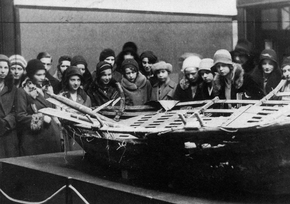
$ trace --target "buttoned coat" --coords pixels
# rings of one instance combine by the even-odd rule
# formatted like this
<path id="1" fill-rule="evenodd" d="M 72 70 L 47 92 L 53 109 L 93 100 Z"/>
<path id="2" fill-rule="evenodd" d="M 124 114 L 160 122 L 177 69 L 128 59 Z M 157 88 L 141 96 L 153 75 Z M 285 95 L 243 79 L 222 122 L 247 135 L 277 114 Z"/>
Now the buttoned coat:
<path id="1" fill-rule="evenodd" d="M 151 101 L 164 100 L 173 100 L 173 99 L 177 85 L 175 82 L 169 79 L 164 85 L 159 88 L 159 83 L 155 83 L 152 88 L 151 99 Z"/>
<path id="2" fill-rule="evenodd" d="M 18 91 L 16 103 L 16 115 L 18 126 L 21 132 L 20 147 L 21 154 L 25 156 L 28 155 L 33 155 L 49 153 L 60 152 L 61 150 L 61 146 L 60 142 L 61 130 L 60 126 L 56 122 L 53 118 L 50 123 L 44 123 L 42 128 L 39 131 L 31 130 L 31 124 L 32 116 L 35 112 L 32 106 L 34 106 L 38 110 L 49 107 L 53 108 L 53 105 L 49 102 L 40 94 L 35 99 L 26 93 L 23 88 L 19 88 Z"/>
<path id="3" fill-rule="evenodd" d="M 9 90 L 7 86 L 5 86 L 0 93 L 0 118 L 1 122 L 0 145 L 0 158 L 3 158 L 19 156 L 19 144 L 17 136 L 16 128 L 15 107 L 15 98 L 17 91 L 16 87 L 14 86 Z"/>

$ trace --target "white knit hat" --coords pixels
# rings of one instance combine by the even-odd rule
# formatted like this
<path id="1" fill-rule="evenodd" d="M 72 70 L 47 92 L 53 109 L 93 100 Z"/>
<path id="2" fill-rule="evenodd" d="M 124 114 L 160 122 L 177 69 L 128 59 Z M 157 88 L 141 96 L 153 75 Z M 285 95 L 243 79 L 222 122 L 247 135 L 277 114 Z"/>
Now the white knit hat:
<path id="1" fill-rule="evenodd" d="M 182 68 L 181 71 L 184 72 L 186 68 L 189 68 L 194 67 L 198 69 L 199 67 L 199 66 L 201 59 L 197 56 L 190 56 L 186 58 L 183 62 Z"/>
<path id="2" fill-rule="evenodd" d="M 13 55 L 9 57 L 9 59 L 11 66 L 15 65 L 19 65 L 23 67 L 23 69 L 25 69 L 27 65 L 27 62 L 23 56 L 19 55 L 15 54 L 17 55 Z"/>

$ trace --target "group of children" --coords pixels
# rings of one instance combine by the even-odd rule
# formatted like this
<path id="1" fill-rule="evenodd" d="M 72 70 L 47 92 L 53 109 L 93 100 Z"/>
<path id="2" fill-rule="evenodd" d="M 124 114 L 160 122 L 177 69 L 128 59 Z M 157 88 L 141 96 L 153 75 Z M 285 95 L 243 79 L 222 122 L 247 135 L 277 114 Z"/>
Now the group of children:
<path id="1" fill-rule="evenodd" d="M 119 55 L 115 57 L 115 52 L 111 49 L 106 49 L 101 52 L 98 63 L 93 74 L 89 71 L 87 62 L 83 56 L 79 55 L 72 57 L 66 55 L 59 57 L 56 73 L 52 76 L 49 72 L 52 65 L 52 58 L 48 52 L 40 52 L 36 58 L 27 62 L 22 55 L 14 55 L 9 58 L 4 55 L 0 55 L 0 153 L 0 158 L 27 155 L 31 155 L 63 151 L 61 146 L 62 131 L 60 123 L 57 118 L 46 116 L 37 111 L 43 108 L 53 106 L 46 98 L 52 93 L 61 95 L 88 107 L 100 106 L 111 100 L 119 100 L 117 105 L 120 107 L 114 118 L 117 122 L 124 111 L 126 105 L 143 105 L 150 101 L 167 100 L 190 101 L 211 99 L 217 96 L 222 99 L 260 99 L 276 87 L 283 77 L 289 81 L 281 90 L 290 92 L 290 58 L 285 58 L 282 64 L 282 69 L 279 68 L 276 52 L 271 49 L 266 49 L 261 52 L 258 60 L 254 63 L 249 47 L 249 41 L 239 41 L 233 53 L 223 49 L 217 50 L 212 58 L 203 58 L 197 53 L 186 53 L 180 60 L 182 79 L 177 83 L 170 78 L 173 68 L 170 63 L 158 59 L 152 51 L 145 51 L 139 57 L 136 44 L 132 42 L 125 43 Z"/>

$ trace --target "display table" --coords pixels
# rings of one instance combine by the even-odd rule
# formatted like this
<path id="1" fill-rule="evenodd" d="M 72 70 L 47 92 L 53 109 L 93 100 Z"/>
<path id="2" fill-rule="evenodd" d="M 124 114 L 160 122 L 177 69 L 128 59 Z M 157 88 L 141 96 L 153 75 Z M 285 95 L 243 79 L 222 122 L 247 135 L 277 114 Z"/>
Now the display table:
<path id="1" fill-rule="evenodd" d="M 165 189 L 161 189 L 157 187 L 149 187 L 145 184 L 140 183 L 136 184 L 129 179 L 124 179 L 120 170 L 100 166 L 85 159 L 83 151 L 74 151 L 66 153 L 58 153 L 25 157 L 12 158 L 0 160 L 0 188 L 11 197 L 16 199 L 34 202 L 39 201 L 43 201 L 62 188 L 63 189 L 46 203 L 60 204 L 67 203 L 81 204 L 86 203 L 99 203 L 103 204 L 110 203 L 126 204 L 131 203 L 137 204 L 152 203 L 227 203 L 289 203 L 290 200 L 289 195 L 284 196 L 256 195 L 241 193 L 234 193 L 222 190 L 218 193 L 209 191 L 193 191 L 180 193 L 175 190 Z M 0 204 L 13 203 L 7 200 L 0 192 Z"/>
<path id="2" fill-rule="evenodd" d="M 73 187 L 90 203 L 120 203 L 139 203 L 212 203 L 203 199 L 199 199 L 188 196 L 185 196 L 133 186 L 128 180 L 122 178 L 121 171 L 116 171 L 109 169 L 98 168 L 85 160 L 83 151 L 73 151 L 66 153 L 60 153 L 23 157 L 4 159 L 0 160 L 2 170 L 0 179 L 0 186 L 2 190 L 10 196 L 16 199 L 35 202 L 44 200 L 61 188 L 69 183 Z M 47 203 L 84 203 L 75 192 L 63 190 L 54 197 Z M 0 197 L 0 204 L 9 203 L 2 194 Z"/>

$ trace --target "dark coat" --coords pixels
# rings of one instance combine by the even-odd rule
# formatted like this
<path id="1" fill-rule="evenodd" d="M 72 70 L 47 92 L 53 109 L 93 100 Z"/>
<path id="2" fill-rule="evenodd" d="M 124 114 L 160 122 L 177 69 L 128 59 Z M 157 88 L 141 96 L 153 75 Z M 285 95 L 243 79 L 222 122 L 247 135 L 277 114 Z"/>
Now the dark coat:
<path id="1" fill-rule="evenodd" d="M 257 65 L 251 74 L 252 79 L 256 82 L 259 88 L 264 95 L 266 95 L 271 91 L 278 85 L 282 78 L 282 73 L 279 67 L 277 66 L 275 66 L 274 70 L 270 74 L 268 77 L 267 82 L 265 87 L 264 88 L 264 83 L 263 72 L 262 67 L 259 65 L 258 67 Z"/>
<path id="2" fill-rule="evenodd" d="M 16 87 L 13 86 L 11 90 L 9 90 L 7 86 L 5 86 L 0 93 L 0 127 L 1 131 L 0 136 L 0 158 L 12 157 L 19 156 L 19 144 L 16 130 L 16 126 L 15 109 L 14 104 L 17 91 Z"/>
<path id="3" fill-rule="evenodd" d="M 46 76 L 50 83 L 53 88 L 54 94 L 58 94 L 59 93 L 61 89 L 61 85 L 59 80 L 55 78 L 48 72 L 47 71 Z"/>
<path id="4" fill-rule="evenodd" d="M 149 81 L 143 74 L 139 72 L 136 80 L 135 83 L 132 83 L 128 81 L 125 77 L 122 78 L 121 83 L 123 89 L 125 94 L 126 99 L 126 103 L 127 101 L 131 101 L 134 103 L 131 105 L 143 105 L 147 102 L 150 101 L 151 95 L 152 87 Z M 127 104 L 125 105 L 129 105 L 131 104 Z"/>
<path id="5" fill-rule="evenodd" d="M 203 100 L 213 99 L 215 97 L 214 92 L 213 90 L 211 91 L 213 92 L 209 93 L 208 88 L 209 88 L 209 84 L 204 82 L 202 82 L 199 86 L 201 94 L 202 101 Z M 213 88 L 212 86 L 212 90 Z"/>
<path id="6" fill-rule="evenodd" d="M 189 83 L 184 77 L 179 83 L 176 88 L 175 93 L 173 98 L 174 100 L 178 100 L 182 102 L 189 101 L 191 101 L 202 100 L 201 91 L 198 83 L 193 85 L 194 84 L 189 84 Z M 195 93 L 193 98 L 193 93 L 192 89 L 195 88 Z"/>
<path id="7" fill-rule="evenodd" d="M 159 90 L 159 83 L 155 83 L 153 87 L 152 88 L 151 100 L 153 101 L 162 100 L 173 100 L 173 99 L 177 85 L 175 82 L 169 79 Z"/>
<path id="8" fill-rule="evenodd" d="M 22 155 L 32 155 L 43 154 L 47 153 L 60 152 L 61 150 L 60 138 L 61 134 L 61 129 L 57 123 L 52 119 L 49 124 L 44 123 L 43 127 L 38 131 L 33 131 L 30 126 L 31 124 L 32 116 L 35 112 L 32 107 L 32 104 L 35 104 L 36 109 L 39 110 L 43 108 L 50 107 L 54 106 L 46 100 L 42 95 L 37 96 L 35 99 L 28 95 L 23 88 L 19 88 L 18 91 L 16 106 L 17 113 L 16 116 L 18 124 L 21 129 L 22 135 L 21 133 L 20 149 Z"/>

